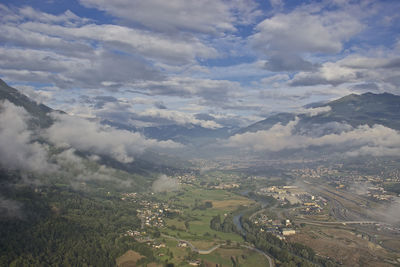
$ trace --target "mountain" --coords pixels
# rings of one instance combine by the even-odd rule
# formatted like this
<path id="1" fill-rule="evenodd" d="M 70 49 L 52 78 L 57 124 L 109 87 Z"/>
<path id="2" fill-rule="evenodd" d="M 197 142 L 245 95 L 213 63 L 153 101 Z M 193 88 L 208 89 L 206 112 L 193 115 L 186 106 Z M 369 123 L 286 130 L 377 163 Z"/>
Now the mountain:
<path id="1" fill-rule="evenodd" d="M 297 128 L 298 131 L 308 129 L 314 125 L 330 123 L 345 123 L 354 127 L 366 124 L 370 126 L 375 124 L 379 124 L 393 129 L 400 130 L 400 96 L 387 93 L 380 94 L 368 93 L 359 95 L 352 94 L 327 103 L 319 103 L 307 106 L 315 109 L 322 108 L 331 109 L 328 111 L 312 116 L 306 114 L 284 113 L 275 114 L 263 120 L 241 129 L 234 134 L 241 134 L 247 132 L 255 132 L 261 130 L 267 130 L 277 123 L 285 125 L 290 121 L 294 120 L 296 116 L 300 119 Z"/>
<path id="2" fill-rule="evenodd" d="M 159 140 L 172 140 L 180 143 L 187 144 L 193 144 L 197 145 L 209 142 L 218 138 L 225 138 L 229 136 L 231 130 L 226 127 L 214 129 L 205 128 L 198 125 L 191 124 L 186 126 L 178 125 L 168 125 L 153 127 L 146 127 L 140 130 L 146 137 Z"/>
<path id="3" fill-rule="evenodd" d="M 38 104 L 17 90 L 7 85 L 4 81 L 0 79 L 0 100 L 7 100 L 14 104 L 14 105 L 23 107 L 32 117 L 31 121 L 30 119 L 31 126 L 45 127 L 43 128 L 49 127 L 52 123 L 52 119 L 49 115 L 49 113 L 55 111 L 47 106 L 42 104 Z"/>
<path id="4" fill-rule="evenodd" d="M 145 152 L 137 156 L 133 162 L 128 164 L 118 162 L 114 159 L 103 155 L 100 161 L 103 164 L 112 168 L 126 171 L 131 173 L 148 174 L 156 172 L 171 173 L 180 169 L 193 166 L 190 163 L 177 158 L 171 155 L 164 155 L 149 151 L 145 151 Z M 0 78 L 0 101 L 6 100 L 17 106 L 23 107 L 30 114 L 29 127 L 34 128 L 48 128 L 53 124 L 53 120 L 50 114 L 51 112 L 65 113 L 65 112 L 53 109 L 43 104 L 39 104 L 23 94 L 16 89 L 9 86 L 2 80 Z M 104 123 L 118 129 L 123 129 L 133 131 L 133 132 L 138 130 L 134 127 L 127 128 L 120 124 L 114 123 L 106 120 Z M 78 156 L 85 158 L 89 157 L 90 153 L 79 151 L 77 151 Z M 46 140 L 40 137 L 40 142 L 46 143 L 52 145 Z"/>
<path id="5" fill-rule="evenodd" d="M 214 141 L 218 138 L 222 138 L 221 139 L 229 137 L 232 132 L 234 128 L 225 127 L 214 129 L 207 128 L 197 125 L 192 124 L 182 125 L 175 124 L 155 126 L 145 127 L 140 128 L 133 125 L 126 124 L 109 120 L 102 120 L 101 123 L 107 125 L 111 126 L 118 129 L 127 130 L 133 132 L 139 132 L 146 137 L 151 139 L 155 139 L 161 141 L 172 140 L 179 143 L 186 144 L 200 145 Z"/>
<path id="6" fill-rule="evenodd" d="M 108 120 L 104 120 L 100 122 L 115 128 L 126 130 L 133 132 L 139 132 L 148 138 L 160 140 L 173 140 L 173 141 L 185 144 L 200 144 L 209 142 L 218 138 L 224 138 L 229 136 L 232 131 L 231 129 L 226 127 L 215 129 L 211 129 L 192 124 L 183 126 L 174 124 L 150 127 L 139 128 L 132 125 L 128 125 Z M 32 126 L 43 128 L 49 127 L 53 121 L 49 113 L 54 112 L 54 110 L 43 104 L 39 104 L 29 98 L 15 89 L 7 85 L 4 81 L 0 79 L 0 100 L 7 100 L 16 105 L 24 108 L 32 117 L 31 121 Z"/>
<path id="7" fill-rule="evenodd" d="M 256 132 L 262 130 L 267 130 L 277 123 L 280 123 L 285 125 L 290 121 L 294 120 L 296 116 L 296 114 L 288 113 L 279 113 L 269 117 L 264 120 L 257 122 L 239 130 L 233 134 L 242 134 L 246 132 Z"/>
<path id="8" fill-rule="evenodd" d="M 330 106 L 332 110 L 327 114 L 323 114 L 313 117 L 314 121 L 318 121 L 322 122 L 329 121 L 346 122 L 354 127 L 363 124 L 373 125 L 374 124 L 380 124 L 393 129 L 400 130 L 400 96 L 387 93 L 380 94 L 367 93 L 360 95 L 352 94 L 328 103 L 322 106 Z"/>

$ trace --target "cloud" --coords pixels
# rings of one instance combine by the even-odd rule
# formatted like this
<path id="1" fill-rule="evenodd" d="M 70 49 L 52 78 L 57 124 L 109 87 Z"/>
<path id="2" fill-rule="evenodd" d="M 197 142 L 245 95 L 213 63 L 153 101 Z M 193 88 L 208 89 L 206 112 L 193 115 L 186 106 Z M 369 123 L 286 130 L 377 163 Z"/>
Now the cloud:
<path id="1" fill-rule="evenodd" d="M 237 82 L 226 80 L 216 80 L 196 78 L 175 76 L 173 76 L 161 81 L 145 81 L 132 84 L 132 87 L 139 88 L 142 90 L 147 91 L 151 94 L 155 95 L 176 96 L 184 98 L 199 97 L 203 99 L 204 103 L 214 106 L 221 106 L 228 103 L 231 97 L 234 97 L 235 92 L 239 92 L 241 89 L 241 85 Z"/>
<path id="2" fill-rule="evenodd" d="M 274 8 L 282 8 L 284 5 L 284 1 L 282 0 L 271 0 L 269 1 L 271 6 Z"/>
<path id="3" fill-rule="evenodd" d="M 300 119 L 296 118 L 296 120 L 288 123 L 287 125 L 277 124 L 272 127 L 267 131 L 248 132 L 243 134 L 237 134 L 229 138 L 226 144 L 229 148 L 230 147 L 242 148 L 255 151 L 279 151 L 284 149 L 293 148 L 299 148 L 305 144 L 298 143 L 296 139 L 292 137 L 292 132 Z"/>
<path id="4" fill-rule="evenodd" d="M 167 1 L 151 0 L 143 1 L 135 0 L 131 1 L 127 0 L 117 0 L 112 3 L 105 0 L 79 0 L 83 5 L 105 11 L 128 22 L 140 24 L 150 29 L 166 32 L 188 31 L 192 32 L 209 33 L 216 33 L 220 31 L 236 31 L 235 24 L 247 24 L 253 21 L 255 17 L 260 16 L 260 11 L 257 10 L 257 4 L 251 0 L 236 0 L 232 1 L 212 0 L 205 0 L 201 1 L 191 0 L 175 0 Z"/>
<path id="5" fill-rule="evenodd" d="M 73 58 L 47 51 L 13 48 L 0 48 L 0 69 L 3 75 L 14 80 L 33 82 L 34 81 L 46 84 L 52 83 L 61 88 L 81 87 L 82 88 L 108 88 L 112 89 L 121 87 L 124 83 L 150 79 L 161 79 L 162 75 L 157 71 L 148 66 L 143 62 L 133 56 L 114 54 L 105 50 L 98 50 L 97 55 L 91 58 Z"/>
<path id="6" fill-rule="evenodd" d="M 346 148 L 348 156 L 367 155 L 381 156 L 386 155 L 393 155 L 400 152 L 400 134 L 398 131 L 379 125 L 370 126 L 366 125 L 362 125 L 355 128 L 342 127 L 343 131 L 336 133 L 325 134 L 321 136 L 304 135 L 295 133 L 295 129 L 299 122 L 299 117 L 290 122 L 286 125 L 276 124 L 268 130 L 263 130 L 255 132 L 249 132 L 242 134 L 231 136 L 225 145 L 229 147 L 233 147 L 255 151 L 268 151 L 275 152 L 290 149 L 296 149 L 314 147 L 333 146 L 337 148 Z"/>
<path id="7" fill-rule="evenodd" d="M 163 101 L 156 101 L 155 103 L 154 101 L 154 106 L 159 109 L 167 109 L 167 107 L 164 103 Z"/>
<path id="8" fill-rule="evenodd" d="M 0 195 L 0 220 L 9 219 L 16 219 L 14 218 L 22 219 L 23 217 L 22 208 L 23 204 L 19 202 L 14 200 L 8 199 L 5 198 Z"/>
<path id="9" fill-rule="evenodd" d="M 347 57 L 339 61 L 342 66 L 354 69 L 371 69 L 386 68 L 384 69 L 400 68 L 400 57 L 389 58 L 379 57 L 369 57 L 357 55 L 354 55 Z"/>
<path id="10" fill-rule="evenodd" d="M 186 111 L 170 110 L 165 107 L 163 103 L 154 99 L 140 98 L 126 99 L 128 98 L 117 98 L 101 96 L 92 98 L 86 97 L 79 103 L 77 109 L 73 111 L 76 114 L 94 118 L 95 117 L 104 120 L 115 122 L 119 124 L 139 127 L 144 124 L 146 126 L 154 126 L 176 124 L 190 127 L 193 125 L 197 125 L 205 128 L 209 128 L 213 129 L 223 127 L 214 121 L 205 120 L 197 118 L 196 115 Z M 81 113 L 85 111 L 85 115 Z"/>
<path id="11" fill-rule="evenodd" d="M 152 191 L 157 193 L 162 192 L 166 192 L 175 191 L 180 189 L 180 186 L 177 180 L 173 178 L 171 178 L 163 174 L 164 175 L 160 175 L 158 179 L 153 182 L 152 187 Z"/>
<path id="12" fill-rule="evenodd" d="M 196 57 L 203 58 L 211 58 L 217 55 L 214 49 L 205 45 L 195 36 L 182 38 L 177 37 L 173 38 L 167 35 L 152 32 L 144 30 L 135 29 L 123 26 L 108 24 L 96 25 L 98 24 L 89 24 L 77 27 L 66 27 L 58 25 L 52 25 L 34 22 L 28 22 L 18 26 L 20 28 L 34 32 L 62 38 L 71 42 L 78 40 L 81 42 L 97 41 L 101 44 L 131 53 L 138 54 L 154 59 L 160 60 L 163 62 L 181 64 L 193 61 Z"/>
<path id="13" fill-rule="evenodd" d="M 118 130 L 114 128 L 102 125 L 100 123 L 84 119 L 63 114 L 53 114 L 55 121 L 52 126 L 47 129 L 45 133 L 51 143 L 59 147 L 72 148 L 78 150 L 90 152 L 94 154 L 110 156 L 119 161 L 125 163 L 133 162 L 135 156 L 142 152 L 147 148 L 160 149 L 177 148 L 181 145 L 172 141 L 158 141 L 151 139 L 147 139 L 139 133 L 134 133 L 124 130 Z"/>
<path id="14" fill-rule="evenodd" d="M 317 138 L 330 134 L 339 134 L 353 130 L 352 126 L 346 123 L 342 123 L 333 121 L 333 122 L 324 123 L 320 124 L 317 123 L 307 124 L 303 126 L 296 127 L 295 132 L 298 135 L 303 135 L 307 136 L 311 138 Z"/>
<path id="15" fill-rule="evenodd" d="M 300 109 L 298 112 L 298 114 L 304 114 L 310 117 L 313 117 L 322 114 L 330 112 L 332 108 L 329 106 L 323 106 L 325 107 L 320 107 L 304 109 Z"/>
<path id="16" fill-rule="evenodd" d="M 57 16 L 39 11 L 30 7 L 10 9 L 2 6 L 8 15 L 3 17 L 0 27 L 0 40 L 3 45 L 0 48 L 0 71 L 6 80 L 33 82 L 44 84 L 52 84 L 59 88 L 67 89 L 74 88 L 96 89 L 103 88 L 114 90 L 141 81 L 158 81 L 165 78 L 161 66 L 193 64 L 202 59 L 215 58 L 219 53 L 204 40 L 194 35 L 176 36 L 125 26 L 109 24 L 96 24 L 92 21 L 78 16 L 69 11 Z"/>
<path id="17" fill-rule="evenodd" d="M 18 25 L 10 24 L 2 24 L 0 27 L 0 40 L 3 44 L 7 44 L 9 46 L 14 46 L 35 49 L 47 49 L 55 51 L 63 55 L 76 57 L 81 56 L 86 57 L 88 54 L 93 55 L 93 50 L 89 44 L 77 40 L 74 42 L 65 39 L 60 35 L 57 36 L 33 31 L 28 29 L 24 29 Z"/>
<path id="18" fill-rule="evenodd" d="M 252 116 L 243 116 L 245 115 L 240 116 L 234 113 L 218 112 L 213 111 L 209 111 L 209 113 L 199 113 L 194 115 L 198 119 L 209 121 L 213 121 L 224 127 L 233 128 L 245 127 L 252 123 L 256 122 L 256 121 L 261 119 L 260 117 Z"/>
<path id="19" fill-rule="evenodd" d="M 348 13 L 339 10 L 318 12 L 316 7 L 306 6 L 302 6 L 289 13 L 280 13 L 259 23 L 256 27 L 257 32 L 249 39 L 253 47 L 264 54 L 269 58 L 266 68 L 272 71 L 296 71 L 298 70 L 309 71 L 315 68 L 313 64 L 300 56 L 304 53 L 339 53 L 343 48 L 343 43 L 347 41 L 352 37 L 363 29 L 363 25 L 355 17 Z"/>
<path id="20" fill-rule="evenodd" d="M 64 23 L 69 26 L 73 26 L 83 24 L 88 22 L 91 20 L 84 18 L 82 18 L 78 16 L 69 10 L 67 10 L 63 13 L 62 14 L 54 15 L 38 11 L 29 6 L 25 6 L 19 9 L 19 13 L 21 16 L 21 20 L 25 19 L 29 19 L 47 23 Z"/>
<path id="21" fill-rule="evenodd" d="M 52 99 L 53 93 L 52 91 L 46 90 L 35 90 L 34 87 L 30 86 L 27 86 L 19 85 L 18 88 L 19 91 L 34 101 L 39 104 L 41 104 L 48 101 Z"/>
<path id="22" fill-rule="evenodd" d="M 60 168 L 57 174 L 62 177 L 67 178 L 65 180 L 70 182 L 72 186 L 78 189 L 82 189 L 82 185 L 81 182 L 94 181 L 112 181 L 115 185 L 120 186 L 124 188 L 133 186 L 133 182 L 131 180 L 127 179 L 127 175 L 121 175 L 121 171 L 116 171 L 115 169 L 109 168 L 103 165 L 95 164 L 92 162 L 98 160 L 98 156 L 94 155 L 89 156 L 88 159 L 81 157 L 76 155 L 76 150 L 72 148 L 69 148 L 55 155 L 53 155 L 52 160 L 56 161 Z"/>
<path id="23" fill-rule="evenodd" d="M 379 91 L 379 87 L 376 83 L 372 82 L 370 83 L 362 83 L 354 85 L 350 88 L 354 91 L 359 92 L 377 92 Z"/>
<path id="24" fill-rule="evenodd" d="M 280 0 L 261 1 L 249 0 L 178 0 L 166 1 L 154 0 L 140 1 L 116 0 L 111 2 L 103 0 L 81 0 L 74 4 L 81 4 L 80 9 L 67 9 L 69 4 L 44 12 L 43 6 L 32 3 L 30 7 L 10 3 L 0 6 L 0 68 L 1 78 L 13 83 L 39 87 L 52 86 L 61 89 L 49 96 L 48 90 L 25 90 L 26 94 L 50 106 L 62 109 L 77 108 L 71 99 L 79 101 L 79 94 L 110 96 L 120 99 L 133 92 L 164 101 L 150 104 L 157 108 L 184 111 L 189 106 L 201 105 L 201 112 L 208 110 L 230 110 L 240 116 L 259 116 L 276 109 L 280 111 L 297 108 L 308 101 L 320 101 L 366 89 L 359 86 L 377 85 L 370 90 L 398 93 L 400 82 L 397 32 L 395 26 L 398 19 L 395 11 L 398 4 L 369 1 L 324 1 L 290 4 Z M 96 108 L 87 108 L 87 115 L 96 116 L 92 109 L 101 109 L 108 100 L 97 99 Z M 162 113 L 158 117 L 165 122 L 172 121 L 172 113 Z M 273 80 L 267 80 L 275 73 L 280 76 Z M 149 108 L 142 107 L 135 109 L 143 112 Z M 387 23 L 381 25 L 384 18 Z"/>
<path id="25" fill-rule="evenodd" d="M 384 85 L 390 85 L 394 87 L 398 86 L 399 84 L 397 80 L 392 78 L 400 76 L 400 69 L 399 64 L 400 60 L 396 57 L 392 58 L 385 56 L 385 57 L 370 55 L 372 56 L 366 56 L 354 54 L 334 62 L 327 62 L 322 64 L 318 71 L 312 73 L 308 72 L 303 72 L 297 73 L 289 83 L 292 86 L 304 86 L 327 85 L 337 86 L 342 84 L 353 83 L 356 90 L 363 89 L 370 89 L 375 90 Z M 388 52 L 387 54 L 392 54 L 392 52 Z"/>
<path id="26" fill-rule="evenodd" d="M 137 112 L 136 114 L 132 114 L 132 118 L 143 121 L 151 122 L 151 121 L 165 124 L 167 123 L 172 124 L 170 123 L 181 125 L 198 125 L 202 127 L 213 129 L 219 128 L 223 127 L 214 121 L 198 119 L 196 116 L 191 114 L 182 112 L 169 110 L 152 109 L 148 109 L 141 112 Z"/>
<path id="27" fill-rule="evenodd" d="M 381 210 L 376 211 L 375 209 L 375 215 L 377 215 L 379 219 L 383 219 L 382 218 L 386 221 L 393 224 L 398 224 L 400 221 L 400 198 L 398 197 L 394 197 L 394 201 L 387 207 L 384 208 L 382 212 Z"/>
<path id="28" fill-rule="evenodd" d="M 116 185 L 126 188 L 134 183 L 114 169 L 94 163 L 99 157 L 94 154 L 107 155 L 125 163 L 132 161 L 133 157 L 147 148 L 173 148 L 181 146 L 171 141 L 160 142 L 144 138 L 140 135 L 108 128 L 104 129 L 95 122 L 89 122 L 82 119 L 70 117 L 66 115 L 54 115 L 57 121 L 49 129 L 36 133 L 28 127 L 30 116 L 22 107 L 17 106 L 7 101 L 2 101 L 0 105 L 0 169 L 7 170 L 16 170 L 33 175 L 28 178 L 22 175 L 19 183 L 30 184 L 38 182 L 35 174 L 51 174 L 72 184 L 84 181 L 113 181 Z M 0 218 L 21 218 L 21 210 L 22 204 L 13 200 L 3 198 L 0 194 Z M 49 146 L 34 140 L 48 136 L 60 150 L 50 152 Z M 77 150 L 93 153 L 85 158 L 76 154 Z"/>
<path id="29" fill-rule="evenodd" d="M 268 73 L 265 67 L 267 61 L 263 60 L 260 60 L 249 63 L 245 63 L 226 66 L 211 67 L 207 69 L 207 71 L 202 74 L 196 76 L 218 79 L 231 79 L 235 80 L 241 78 L 247 79 L 250 77 L 265 77 Z"/>
<path id="30" fill-rule="evenodd" d="M 259 23 L 256 28 L 258 31 L 253 37 L 254 45 L 258 48 L 267 52 L 279 52 L 286 51 L 289 53 L 315 52 L 332 53 L 336 53 L 341 51 L 343 47 L 343 42 L 349 39 L 354 35 L 362 30 L 363 26 L 357 19 L 346 13 L 338 11 L 327 11 L 319 14 L 311 10 L 297 9 L 290 13 L 286 14 L 278 14 Z"/>
<path id="31" fill-rule="evenodd" d="M 29 114 L 22 107 L 18 107 L 7 101 L 2 101 L 0 104 L 0 166 L 5 169 L 14 170 L 21 170 L 41 173 L 57 169 L 56 167 L 48 162 L 48 150 L 46 146 L 36 142 L 34 133 L 28 128 Z"/>
<path id="32" fill-rule="evenodd" d="M 34 20 L 47 23 L 58 23 L 63 24 L 67 26 L 74 26 L 86 23 L 90 21 L 90 19 L 80 17 L 75 14 L 71 11 L 67 10 L 63 13 L 56 15 L 51 14 L 39 11 L 29 6 L 25 6 L 17 8 L 13 7 L 10 8 L 4 5 L 0 4 L 0 9 L 2 12 L 2 16 L 0 19 L 0 21 L 5 22 L 21 22 L 27 19 Z"/>
<path id="33" fill-rule="evenodd" d="M 307 71 L 311 71 L 316 70 L 319 65 L 317 64 L 312 64 L 312 63 L 305 60 L 299 56 L 295 54 L 276 54 L 271 56 L 264 66 L 267 70 L 275 72 L 288 71 L 300 71 L 298 70 Z"/>
<path id="34" fill-rule="evenodd" d="M 95 104 L 94 105 L 95 108 L 103 108 L 105 104 L 112 102 L 119 102 L 117 101 L 119 100 L 112 96 L 98 96 L 94 97 Z"/>
<path id="35" fill-rule="evenodd" d="M 378 157 L 389 156 L 393 156 L 397 157 L 400 153 L 400 148 L 398 144 L 392 147 L 388 147 L 384 145 L 376 144 L 378 145 L 372 144 L 374 145 L 367 145 L 353 151 L 350 151 L 346 152 L 346 155 L 354 157 L 363 156 L 373 156 Z"/>

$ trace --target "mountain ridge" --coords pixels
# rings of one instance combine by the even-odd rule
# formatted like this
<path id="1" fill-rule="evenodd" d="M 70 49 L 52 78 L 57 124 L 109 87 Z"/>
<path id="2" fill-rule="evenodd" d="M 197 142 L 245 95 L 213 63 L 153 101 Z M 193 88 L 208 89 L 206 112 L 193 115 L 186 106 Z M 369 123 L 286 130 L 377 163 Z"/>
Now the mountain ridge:
<path id="1" fill-rule="evenodd" d="M 4 81 L 0 78 L 0 100 L 7 100 L 17 106 L 23 107 L 28 113 L 32 115 L 32 117 L 29 122 L 31 127 L 35 127 L 46 128 L 52 124 L 53 120 L 49 114 L 49 113 L 53 112 L 57 112 L 64 113 L 64 112 L 53 109 L 43 104 L 39 104 L 34 101 L 27 96 L 20 92 L 16 89 L 10 86 Z"/>
<path id="2" fill-rule="evenodd" d="M 268 130 L 274 125 L 279 123 L 285 125 L 297 117 L 299 118 L 298 130 L 312 128 L 314 125 L 335 122 L 336 123 L 344 123 L 356 127 L 360 125 L 370 125 L 379 124 L 396 130 L 400 130 L 400 96 L 388 93 L 375 94 L 375 93 L 368 92 L 363 94 L 350 94 L 341 98 L 329 102 L 321 103 L 311 103 L 305 106 L 315 109 L 321 108 L 330 107 L 329 111 L 324 112 L 311 116 L 304 113 L 297 113 L 283 112 L 272 115 L 265 119 L 235 131 L 225 127 L 221 129 L 214 130 L 208 129 L 194 125 L 193 127 L 186 127 L 178 125 L 169 125 L 139 128 L 132 126 L 128 126 L 110 121 L 102 121 L 102 123 L 112 126 L 118 129 L 122 129 L 141 133 L 148 138 L 160 140 L 166 140 L 170 139 L 182 143 L 199 145 L 210 142 L 217 139 L 224 139 L 234 135 L 263 130 Z M 0 99 L 6 99 L 16 105 L 24 107 L 32 115 L 31 123 L 33 126 L 46 128 L 52 124 L 53 120 L 49 114 L 54 111 L 64 113 L 63 111 L 54 110 L 46 105 L 37 103 L 0 79 Z"/>
<path id="3" fill-rule="evenodd" d="M 114 168 L 134 173 L 146 174 L 154 172 L 161 172 L 165 173 L 189 166 L 191 166 L 188 162 L 169 155 L 160 154 L 146 150 L 141 156 L 136 158 L 132 163 L 127 164 L 123 164 L 110 157 L 102 155 L 100 162 L 101 163 Z M 31 115 L 28 122 L 28 126 L 33 129 L 44 129 L 50 127 L 54 121 L 50 113 L 54 112 L 66 114 L 65 111 L 55 110 L 43 104 L 39 104 L 34 101 L 16 89 L 7 85 L 4 81 L 0 79 L 0 101 L 6 100 L 17 106 L 22 107 Z M 89 154 L 88 153 L 77 150 L 77 155 L 83 158 L 87 158 Z M 41 142 L 47 143 L 47 140 L 40 139 Z M 114 126 L 114 128 L 120 128 L 115 126 Z"/>
<path id="4" fill-rule="evenodd" d="M 400 96 L 388 93 L 376 94 L 370 92 L 358 95 L 354 93 L 326 103 L 316 104 L 311 107 L 318 108 L 330 107 L 330 110 L 313 116 L 310 116 L 304 113 L 301 114 L 284 112 L 272 115 L 272 116 L 241 129 L 233 134 L 242 134 L 248 132 L 253 132 L 270 129 L 275 124 L 280 123 L 284 125 L 298 117 L 299 119 L 299 127 L 305 128 L 310 127 L 314 124 L 320 124 L 333 122 L 340 123 L 345 123 L 355 127 L 365 124 L 371 126 L 375 124 L 379 124 L 396 130 L 400 130 Z"/>

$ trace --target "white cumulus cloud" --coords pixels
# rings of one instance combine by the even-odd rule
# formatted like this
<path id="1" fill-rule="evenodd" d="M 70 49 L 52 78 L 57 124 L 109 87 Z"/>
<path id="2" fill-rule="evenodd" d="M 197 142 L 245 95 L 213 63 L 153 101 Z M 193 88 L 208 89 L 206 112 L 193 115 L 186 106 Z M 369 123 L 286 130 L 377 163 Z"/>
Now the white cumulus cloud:
<path id="1" fill-rule="evenodd" d="M 44 172 L 56 168 L 48 162 L 48 152 L 46 146 L 35 141 L 35 135 L 28 127 L 29 114 L 25 110 L 24 108 L 16 106 L 8 101 L 2 101 L 0 104 L 0 164 L 2 168 L 14 170 L 21 170 L 37 172 Z"/>
<path id="2" fill-rule="evenodd" d="M 75 149 L 90 152 L 96 154 L 110 156 L 121 162 L 126 163 L 132 162 L 137 154 L 142 152 L 148 148 L 176 148 L 182 145 L 172 141 L 159 141 L 146 138 L 139 133 L 134 133 L 124 130 L 118 130 L 112 127 L 104 126 L 97 122 L 90 121 L 85 119 L 62 114 L 58 114 L 54 116 L 55 121 L 53 125 L 46 130 L 46 135 L 54 145 L 62 147 L 71 147 Z"/>
<path id="3" fill-rule="evenodd" d="M 339 133 L 333 133 L 315 137 L 308 135 L 296 134 L 294 130 L 299 121 L 299 117 L 290 122 L 286 125 L 276 124 L 268 130 L 262 130 L 255 132 L 249 132 L 242 134 L 236 134 L 228 139 L 226 146 L 250 150 L 251 151 L 270 151 L 274 152 L 289 149 L 308 148 L 314 146 L 318 147 L 327 146 L 332 146 L 346 148 L 348 156 L 365 155 L 383 156 L 386 155 L 395 155 L 400 152 L 400 133 L 393 129 L 380 125 L 372 125 L 374 126 L 363 125 L 353 128 L 343 127 L 343 131 Z"/>

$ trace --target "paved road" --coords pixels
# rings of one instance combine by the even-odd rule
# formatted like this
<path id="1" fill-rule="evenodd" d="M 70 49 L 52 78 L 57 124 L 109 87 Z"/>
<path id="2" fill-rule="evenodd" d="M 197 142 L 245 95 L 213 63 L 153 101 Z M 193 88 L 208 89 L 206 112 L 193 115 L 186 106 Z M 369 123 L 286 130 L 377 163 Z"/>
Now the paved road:
<path id="1" fill-rule="evenodd" d="M 316 225 L 319 224 L 319 225 L 324 224 L 341 224 L 345 225 L 352 224 L 374 224 L 387 225 L 391 225 L 386 223 L 375 221 L 336 221 L 332 222 L 320 221 L 300 220 L 297 219 L 296 221 L 301 223 L 312 224 Z"/>

